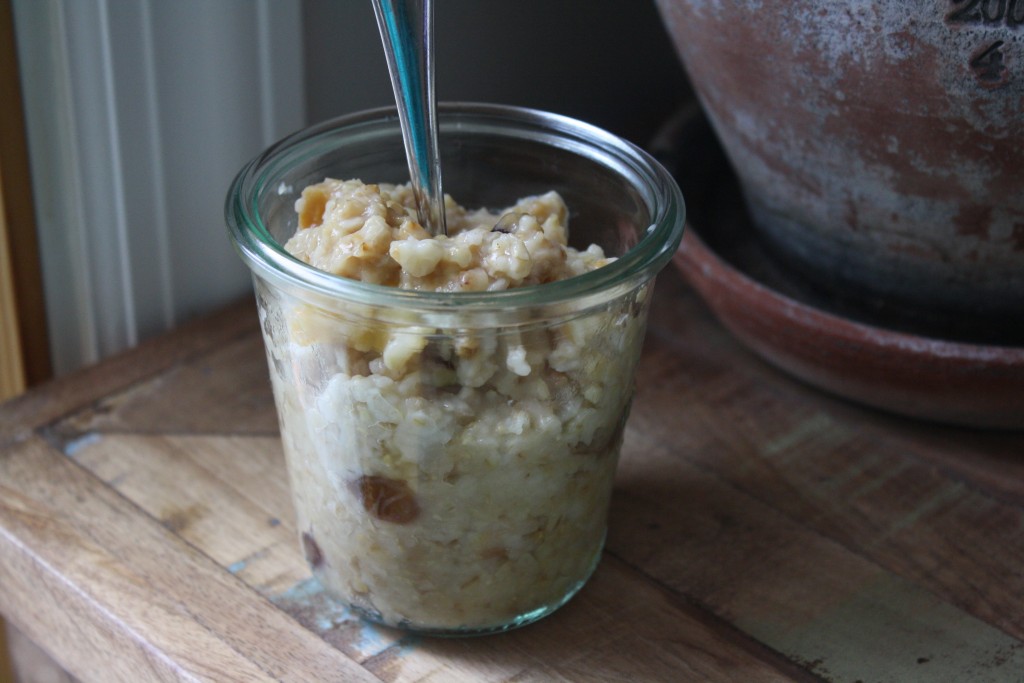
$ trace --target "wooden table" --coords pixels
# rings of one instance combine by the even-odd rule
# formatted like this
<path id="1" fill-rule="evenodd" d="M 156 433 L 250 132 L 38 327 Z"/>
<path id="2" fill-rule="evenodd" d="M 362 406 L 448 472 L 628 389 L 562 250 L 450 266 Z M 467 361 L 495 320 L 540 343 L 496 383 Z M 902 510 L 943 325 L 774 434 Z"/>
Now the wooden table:
<path id="1" fill-rule="evenodd" d="M 326 600 L 310 577 L 299 550 L 258 325 L 249 301 L 0 406 L 0 611 L 82 681 L 296 681 L 812 681 L 872 682 L 1024 680 L 1024 435 L 975 432 L 916 423 L 864 410 L 801 385 L 750 355 L 719 326 L 673 270 L 661 274 L 612 506 L 607 552 L 592 581 L 562 610 L 535 625 L 504 635 L 472 639 L 426 639 L 368 625 Z"/>

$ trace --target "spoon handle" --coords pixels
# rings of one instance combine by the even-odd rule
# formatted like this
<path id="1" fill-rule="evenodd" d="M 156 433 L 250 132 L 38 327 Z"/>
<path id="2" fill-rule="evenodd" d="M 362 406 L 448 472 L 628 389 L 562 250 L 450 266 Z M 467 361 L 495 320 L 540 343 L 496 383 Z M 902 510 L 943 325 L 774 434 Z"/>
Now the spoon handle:
<path id="1" fill-rule="evenodd" d="M 438 141 L 434 78 L 433 49 L 433 15 L 432 0 L 372 0 L 387 59 L 388 67 L 397 104 L 413 189 L 417 202 L 419 222 L 433 235 L 446 234 L 446 228 Z"/>

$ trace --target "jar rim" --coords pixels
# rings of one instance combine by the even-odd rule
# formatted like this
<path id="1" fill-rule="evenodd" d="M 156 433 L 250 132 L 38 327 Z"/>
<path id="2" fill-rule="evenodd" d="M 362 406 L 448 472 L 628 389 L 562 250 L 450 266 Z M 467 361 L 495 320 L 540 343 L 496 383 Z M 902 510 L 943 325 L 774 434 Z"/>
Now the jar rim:
<path id="1" fill-rule="evenodd" d="M 676 182 L 664 167 L 643 149 L 599 127 L 559 114 L 515 106 L 462 102 L 438 104 L 438 126 L 481 125 L 510 136 L 519 135 L 597 159 L 625 172 L 646 203 L 652 219 L 639 241 L 613 262 L 589 272 L 560 281 L 496 291 L 448 292 L 410 290 L 364 282 L 325 272 L 294 257 L 275 239 L 259 213 L 259 199 L 272 188 L 273 174 L 287 158 L 295 159 L 338 132 L 382 124 L 400 127 L 395 107 L 376 108 L 333 118 L 286 136 L 249 161 L 233 180 L 226 200 L 225 213 L 229 233 L 236 250 L 254 273 L 329 298 L 377 306 L 388 306 L 421 311 L 481 310 L 535 307 L 617 295 L 650 280 L 666 265 L 681 241 L 685 216 L 684 200 Z"/>

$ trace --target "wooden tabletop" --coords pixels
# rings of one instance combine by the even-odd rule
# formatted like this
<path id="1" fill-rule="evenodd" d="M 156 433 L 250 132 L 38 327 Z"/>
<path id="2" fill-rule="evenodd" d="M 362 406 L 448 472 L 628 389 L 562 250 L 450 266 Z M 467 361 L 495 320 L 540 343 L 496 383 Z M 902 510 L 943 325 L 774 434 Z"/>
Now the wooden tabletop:
<path id="1" fill-rule="evenodd" d="M 1024 434 L 975 432 L 913 422 L 859 408 L 801 385 L 754 357 L 725 332 L 671 269 L 660 276 L 612 504 L 606 554 L 592 580 L 567 606 L 538 623 L 507 634 L 470 639 L 429 639 L 371 626 L 326 599 L 312 580 L 300 552 L 255 309 L 248 301 L 0 406 L 0 612 L 82 681 L 144 683 L 148 681 L 438 681 L 830 681 L 852 683 L 927 681 L 1024 681 Z"/>

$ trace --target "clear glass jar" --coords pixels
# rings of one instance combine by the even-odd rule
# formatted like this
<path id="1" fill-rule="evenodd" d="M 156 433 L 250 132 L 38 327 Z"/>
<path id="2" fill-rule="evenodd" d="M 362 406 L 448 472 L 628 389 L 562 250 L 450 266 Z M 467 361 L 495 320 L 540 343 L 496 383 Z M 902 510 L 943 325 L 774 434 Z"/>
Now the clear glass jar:
<path id="1" fill-rule="evenodd" d="M 440 140 L 446 193 L 467 207 L 503 208 L 526 196 L 557 190 L 570 208 L 570 244 L 582 250 L 594 242 L 617 260 L 594 271 L 559 282 L 497 292 L 447 293 L 402 290 L 345 279 L 315 269 L 290 256 L 282 247 L 298 226 L 294 206 L 303 188 L 327 177 L 402 184 L 408 177 L 398 120 L 393 110 L 375 110 L 329 121 L 282 140 L 244 167 L 230 190 L 226 209 L 230 235 L 253 276 L 303 549 L 315 576 L 329 592 L 375 622 L 425 633 L 455 635 L 501 631 L 535 621 L 564 604 L 587 581 L 601 555 L 614 476 L 643 338 L 653 278 L 671 257 L 681 239 L 684 211 L 679 190 L 665 170 L 638 148 L 597 128 L 561 116 L 510 107 L 461 104 L 440 107 Z M 387 354 L 399 354 L 404 372 L 378 372 Z"/>

